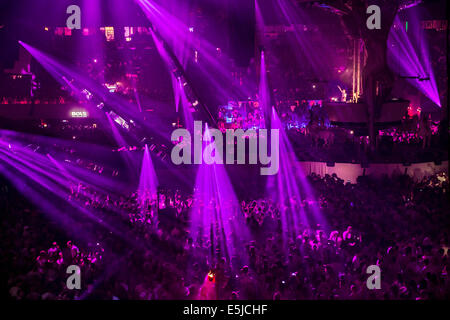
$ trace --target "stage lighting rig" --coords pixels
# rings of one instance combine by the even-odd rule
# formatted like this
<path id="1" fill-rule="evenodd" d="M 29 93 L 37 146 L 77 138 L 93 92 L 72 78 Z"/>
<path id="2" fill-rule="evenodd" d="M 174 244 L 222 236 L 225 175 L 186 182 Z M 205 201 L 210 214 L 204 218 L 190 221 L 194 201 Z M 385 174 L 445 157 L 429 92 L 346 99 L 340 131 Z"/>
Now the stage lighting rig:
<path id="1" fill-rule="evenodd" d="M 83 89 L 82 92 L 85 96 L 88 101 L 90 101 L 91 100 L 93 96 L 91 92 L 86 89 Z"/>
<path id="2" fill-rule="evenodd" d="M 190 105 L 189 110 L 191 112 L 198 112 L 203 111 L 205 116 L 209 118 L 210 122 L 217 126 L 217 123 L 215 118 L 211 113 L 207 106 L 202 102 L 188 78 L 186 74 L 184 69 L 180 63 L 177 57 L 169 45 L 161 36 L 157 30 L 153 26 L 149 28 L 152 30 L 152 31 L 156 40 L 161 43 L 163 49 L 167 55 L 167 62 L 172 73 L 175 78 L 182 83 L 187 99 Z"/>

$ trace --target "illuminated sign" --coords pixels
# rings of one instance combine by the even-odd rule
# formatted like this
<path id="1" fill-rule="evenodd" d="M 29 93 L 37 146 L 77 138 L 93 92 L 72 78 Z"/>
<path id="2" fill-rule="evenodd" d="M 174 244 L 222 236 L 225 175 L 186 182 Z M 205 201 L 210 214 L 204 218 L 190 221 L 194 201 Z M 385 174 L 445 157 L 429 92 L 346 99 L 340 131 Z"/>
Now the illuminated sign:
<path id="1" fill-rule="evenodd" d="M 71 117 L 74 118 L 87 118 L 88 116 L 87 112 L 85 111 L 72 111 L 71 113 Z"/>

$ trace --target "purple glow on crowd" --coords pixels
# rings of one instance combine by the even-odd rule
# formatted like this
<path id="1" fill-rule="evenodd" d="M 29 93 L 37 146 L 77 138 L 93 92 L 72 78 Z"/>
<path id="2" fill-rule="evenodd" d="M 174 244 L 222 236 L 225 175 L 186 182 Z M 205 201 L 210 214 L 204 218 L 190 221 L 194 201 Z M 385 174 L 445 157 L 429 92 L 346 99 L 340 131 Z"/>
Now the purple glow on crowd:
<path id="1" fill-rule="evenodd" d="M 219 258 L 225 258 L 228 265 L 239 262 L 242 263 L 246 261 L 246 254 L 242 246 L 242 242 L 248 237 L 245 223 L 240 206 L 226 171 L 223 164 L 209 164 L 203 163 L 198 169 L 194 192 L 194 202 L 190 214 L 191 221 L 190 234 L 195 244 L 197 244 L 201 247 L 205 245 L 209 248 L 207 253 L 209 263 L 213 265 L 221 259 Z M 204 154 L 210 146 L 215 148 L 215 142 L 211 141 L 203 150 Z M 204 134 L 206 138 L 211 139 L 210 131 L 207 127 Z"/>
<path id="2" fill-rule="evenodd" d="M 305 228 L 309 229 L 314 223 L 322 228 L 327 228 L 327 224 L 325 219 L 320 211 L 320 207 L 310 187 L 305 174 L 300 168 L 296 168 L 295 165 L 298 161 L 295 156 L 295 153 L 288 138 L 281 122 L 274 108 L 272 108 L 272 129 L 278 129 L 280 137 L 279 147 L 280 159 L 280 168 L 277 176 L 269 178 L 267 186 L 267 195 L 274 198 L 279 202 L 284 203 L 280 211 L 282 225 L 283 237 L 286 247 L 290 240 L 295 239 L 300 235 Z"/>
<path id="3" fill-rule="evenodd" d="M 141 206 L 144 210 L 150 203 L 155 201 L 157 196 L 157 192 L 158 182 L 148 147 L 149 146 L 145 145 L 144 154 L 143 154 L 139 184 L 138 189 L 138 195 Z"/>

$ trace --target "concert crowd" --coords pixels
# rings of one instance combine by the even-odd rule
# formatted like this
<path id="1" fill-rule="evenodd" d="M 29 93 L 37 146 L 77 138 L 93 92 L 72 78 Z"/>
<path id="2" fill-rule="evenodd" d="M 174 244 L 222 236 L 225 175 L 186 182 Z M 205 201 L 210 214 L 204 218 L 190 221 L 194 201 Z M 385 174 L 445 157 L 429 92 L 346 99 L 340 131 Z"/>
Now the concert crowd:
<path id="1" fill-rule="evenodd" d="M 307 212 L 312 204 L 304 199 L 276 202 L 266 196 L 255 199 L 242 199 L 239 214 L 243 215 L 251 233 L 251 239 L 240 251 L 248 257 L 248 263 L 236 267 L 219 251 L 211 261 L 198 252 L 208 252 L 211 242 L 197 243 L 189 233 L 189 213 L 194 200 L 192 195 L 175 190 L 164 190 L 159 193 L 159 199 L 149 199 L 144 204 L 135 192 L 127 197 L 110 195 L 101 196 L 83 185 L 71 189 L 69 201 L 74 201 L 86 208 L 95 208 L 102 220 L 120 212 L 128 234 L 135 240 L 144 244 L 136 247 L 118 239 L 116 235 L 82 218 L 77 222 L 84 231 L 92 231 L 94 235 L 89 243 L 77 235 L 70 237 L 58 227 L 55 222 L 46 220 L 45 213 L 26 200 L 7 181 L 2 181 L 1 193 L 4 216 L 2 220 L 1 245 L 2 272 L 9 299 L 71 299 L 75 298 L 126 299 L 399 299 L 403 300 L 448 299 L 450 293 L 448 248 L 449 236 L 445 226 L 449 224 L 448 177 L 443 172 L 416 182 L 408 176 L 376 178 L 363 177 L 355 184 L 346 183 L 334 175 L 322 177 L 310 175 L 308 180 L 317 196 L 317 201 L 328 225 L 303 226 L 300 234 L 290 239 L 284 254 L 280 217 L 281 210 L 293 210 L 302 205 Z M 81 266 L 82 290 L 69 290 L 66 286 L 66 267 L 73 264 Z M 378 265 L 381 270 L 381 290 L 368 290 L 366 284 L 367 275 L 366 270 L 369 265 Z M 208 274 L 214 275 L 212 283 L 207 278 Z"/>

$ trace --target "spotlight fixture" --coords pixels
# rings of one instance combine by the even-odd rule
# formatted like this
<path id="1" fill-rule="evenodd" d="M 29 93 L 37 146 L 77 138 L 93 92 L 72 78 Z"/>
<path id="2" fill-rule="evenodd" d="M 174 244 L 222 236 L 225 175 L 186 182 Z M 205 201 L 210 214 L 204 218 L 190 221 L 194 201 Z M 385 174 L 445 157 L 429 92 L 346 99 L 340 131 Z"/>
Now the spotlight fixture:
<path id="1" fill-rule="evenodd" d="M 82 92 L 82 94 L 83 92 L 87 100 L 91 100 L 93 96 L 91 92 L 90 93 L 87 89 L 83 89 Z"/>

